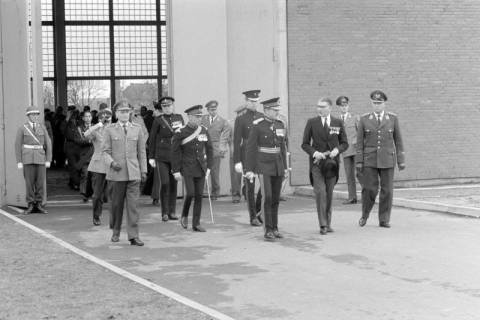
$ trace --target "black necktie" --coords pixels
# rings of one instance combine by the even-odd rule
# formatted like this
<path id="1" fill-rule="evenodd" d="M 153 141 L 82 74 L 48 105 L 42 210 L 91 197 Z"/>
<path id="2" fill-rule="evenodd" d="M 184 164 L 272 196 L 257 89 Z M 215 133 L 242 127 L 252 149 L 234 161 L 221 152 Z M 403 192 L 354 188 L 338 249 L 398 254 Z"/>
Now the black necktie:
<path id="1" fill-rule="evenodd" d="M 379 127 L 381 123 L 381 120 L 380 115 L 377 115 L 377 123 Z"/>
<path id="2" fill-rule="evenodd" d="M 125 123 L 123 126 L 125 135 L 127 135 L 127 126 Z"/>

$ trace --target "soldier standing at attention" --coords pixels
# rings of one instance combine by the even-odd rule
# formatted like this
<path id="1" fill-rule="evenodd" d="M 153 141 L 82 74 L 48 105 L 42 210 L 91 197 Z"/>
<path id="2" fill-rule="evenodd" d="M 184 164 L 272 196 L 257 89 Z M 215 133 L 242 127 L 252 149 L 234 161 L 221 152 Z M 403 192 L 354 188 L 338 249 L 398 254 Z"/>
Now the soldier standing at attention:
<path id="1" fill-rule="evenodd" d="M 243 164 L 246 162 L 246 146 L 250 131 L 255 122 L 256 124 L 263 119 L 263 114 L 257 111 L 256 110 L 258 103 L 260 90 L 251 90 L 243 92 L 246 102 L 246 110 L 243 115 L 240 116 L 235 119 L 234 130 L 234 155 L 235 170 L 240 173 L 244 172 Z M 255 178 L 249 179 L 244 178 L 244 184 L 246 187 L 246 195 L 251 226 L 262 226 L 261 218 L 257 215 L 261 208 L 261 188 L 259 191 L 255 200 Z"/>
<path id="2" fill-rule="evenodd" d="M 280 110 L 279 103 L 279 98 L 274 98 L 263 102 L 265 118 L 254 124 L 248 138 L 246 153 L 246 179 L 253 179 L 255 173 L 257 173 L 259 178 L 263 197 L 264 197 L 263 209 L 265 221 L 265 231 L 264 238 L 268 241 L 272 241 L 276 238 L 283 238 L 278 229 L 278 209 L 283 179 L 288 175 L 286 156 L 286 144 L 285 135 L 286 131 L 283 122 L 277 119 Z"/>
<path id="3" fill-rule="evenodd" d="M 145 244 L 139 239 L 138 225 L 139 215 L 136 204 L 139 197 L 139 191 L 140 181 L 146 179 L 147 168 L 146 161 L 145 140 L 140 126 L 129 121 L 132 110 L 127 101 L 120 101 L 115 104 L 114 108 L 118 122 L 105 128 L 104 133 L 103 153 L 108 170 L 106 177 L 111 185 L 112 198 L 111 201 L 111 216 L 110 227 L 113 229 L 112 242 L 118 242 L 121 229 L 124 206 L 124 202 L 127 207 L 127 227 L 128 239 L 131 245 L 142 246 Z"/>
<path id="4" fill-rule="evenodd" d="M 171 150 L 172 142 L 172 138 L 175 132 L 178 132 L 184 123 L 183 118 L 180 114 L 173 113 L 173 105 L 174 99 L 171 97 L 162 97 L 159 102 L 163 113 L 154 119 L 151 130 L 149 141 L 149 163 L 155 170 L 154 185 L 160 185 L 160 196 L 155 187 L 152 191 L 153 204 L 156 199 L 160 198 L 163 221 L 174 220 L 178 220 L 176 214 L 177 182 L 172 174 Z"/>
<path id="5" fill-rule="evenodd" d="M 172 166 L 173 174 L 176 180 L 182 180 L 182 175 L 186 190 L 186 195 L 184 201 L 181 220 L 181 224 L 184 229 L 187 229 L 188 223 L 188 215 L 192 199 L 194 199 L 193 215 L 192 222 L 192 230 L 198 232 L 205 232 L 206 230 L 200 225 L 200 221 L 202 205 L 202 196 L 204 188 L 205 180 L 209 178 L 210 172 L 212 165 L 212 157 L 213 151 L 211 141 L 207 129 L 201 125 L 202 117 L 202 105 L 196 105 L 184 110 L 188 115 L 189 120 L 186 126 L 180 129 L 180 131 L 174 135 L 172 146 Z"/>
<path id="6" fill-rule="evenodd" d="M 385 228 L 390 228 L 390 219 L 393 196 L 393 184 L 395 163 L 397 163 L 399 170 L 405 169 L 405 159 L 403 143 L 401 136 L 398 118 L 394 113 L 389 112 L 385 112 L 385 108 L 387 97 L 381 90 L 375 90 L 370 95 L 373 111 L 362 116 L 358 125 L 356 152 L 356 168 L 362 175 L 362 216 L 358 223 L 362 228 L 366 223 L 370 213 L 374 205 L 378 190 L 380 179 L 379 222 L 379 226 Z"/>
<path id="7" fill-rule="evenodd" d="M 52 156 L 52 145 L 45 126 L 39 123 L 40 115 L 40 110 L 33 106 L 27 108 L 26 113 L 28 121 L 18 129 L 16 137 L 15 146 L 17 165 L 18 169 L 23 169 L 26 189 L 26 201 L 28 206 L 23 214 L 29 214 L 35 212 L 46 214 L 47 210 L 45 209 L 46 199 L 46 168 L 50 167 Z"/>
<path id="8" fill-rule="evenodd" d="M 355 150 L 357 135 L 357 127 L 359 119 L 358 116 L 355 116 L 349 112 L 349 98 L 345 96 L 339 96 L 336 101 L 336 105 L 340 108 L 341 112 L 340 116 L 342 120 L 347 137 L 349 146 L 347 150 L 342 153 L 344 167 L 348 189 L 348 199 L 342 203 L 344 204 L 353 204 L 357 203 L 355 165 L 355 156 L 356 150 Z"/>

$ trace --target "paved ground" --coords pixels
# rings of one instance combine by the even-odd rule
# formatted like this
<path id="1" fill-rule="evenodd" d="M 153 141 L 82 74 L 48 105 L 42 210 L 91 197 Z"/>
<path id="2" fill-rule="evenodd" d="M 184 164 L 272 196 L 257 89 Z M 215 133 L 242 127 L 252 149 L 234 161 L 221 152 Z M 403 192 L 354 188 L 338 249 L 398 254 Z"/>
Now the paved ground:
<path id="1" fill-rule="evenodd" d="M 142 207 L 141 237 L 147 244 L 142 248 L 133 248 L 127 244 L 124 233 L 118 245 L 109 242 L 110 232 L 105 224 L 93 228 L 88 205 L 67 206 L 63 204 L 51 205 L 49 216 L 28 215 L 25 220 L 94 255 L 196 301 L 218 310 L 237 319 L 477 319 L 480 311 L 480 257 L 477 253 L 480 240 L 480 220 L 418 210 L 395 208 L 392 217 L 392 229 L 379 228 L 375 213 L 364 228 L 357 227 L 360 205 L 344 206 L 335 201 L 333 224 L 336 232 L 325 236 L 319 235 L 313 199 L 297 197 L 281 203 L 280 228 L 286 238 L 275 243 L 263 242 L 261 229 L 249 227 L 243 203 L 234 206 L 226 199 L 215 202 L 216 224 L 211 226 L 205 213 L 203 223 L 208 231 L 205 235 L 184 230 L 175 222 L 162 223 L 160 213 L 144 199 Z"/>

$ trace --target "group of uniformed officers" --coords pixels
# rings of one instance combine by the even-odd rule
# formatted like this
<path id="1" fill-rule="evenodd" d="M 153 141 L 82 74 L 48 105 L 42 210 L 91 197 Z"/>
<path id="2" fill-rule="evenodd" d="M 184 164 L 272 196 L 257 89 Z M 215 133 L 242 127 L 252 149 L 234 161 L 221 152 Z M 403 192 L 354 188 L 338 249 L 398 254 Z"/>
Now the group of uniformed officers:
<path id="1" fill-rule="evenodd" d="M 342 111 L 340 119 L 331 115 L 332 101 L 328 98 L 320 98 L 316 106 L 318 115 L 307 121 L 301 147 L 309 156 L 309 175 L 315 194 L 320 232 L 323 236 L 332 231 L 332 193 L 339 176 L 340 154 L 353 147 L 355 159 L 345 159 L 352 156 L 351 152 L 343 158 L 350 191 L 355 168 L 362 188 L 362 215 L 358 225 L 365 226 L 380 187 L 379 225 L 388 229 L 392 204 L 394 167 L 396 163 L 401 171 L 405 168 L 403 145 L 397 115 L 385 111 L 386 96 L 382 91 L 376 90 L 370 94 L 373 112 L 355 118 L 348 111 L 348 97 L 338 97 L 337 102 Z M 278 210 L 283 180 L 288 176 L 286 124 L 279 119 L 280 104 L 279 97 L 262 101 L 264 114 L 256 110 L 260 99 L 260 90 L 244 91 L 245 103 L 235 119 L 233 138 L 233 161 L 235 170 L 243 176 L 250 224 L 254 226 L 264 226 L 264 240 L 271 241 L 283 237 L 278 228 Z M 157 177 L 161 207 L 162 221 L 177 220 L 176 211 L 177 182 L 183 180 L 186 191 L 180 221 L 181 226 L 187 230 L 189 210 L 193 199 L 192 231 L 205 232 L 205 228 L 200 225 L 204 185 L 210 174 L 213 162 L 212 140 L 207 129 L 202 125 L 203 105 L 195 105 L 185 110 L 189 121 L 185 124 L 181 115 L 173 112 L 174 98 L 165 96 L 158 102 L 163 112 L 154 119 L 148 142 L 148 161 Z M 136 206 L 140 190 L 140 181 L 146 180 L 147 168 L 146 139 L 139 124 L 132 122 L 132 107 L 127 101 L 120 101 L 111 109 L 100 110 L 99 114 L 102 120 L 85 133 L 94 141 L 95 152 L 89 168 L 94 172 L 93 223 L 99 225 L 103 199 L 108 195 L 111 201 L 110 227 L 113 231 L 111 242 L 119 242 L 124 205 L 127 205 L 127 227 L 128 239 L 132 245 L 142 246 L 138 231 L 139 216 Z M 26 114 L 29 120 L 18 130 L 16 146 L 18 168 L 24 171 L 28 207 L 25 213 L 39 212 L 45 214 L 45 168 L 49 167 L 51 159 L 51 144 L 45 129 L 38 121 L 40 110 L 30 106 Z M 355 192 L 349 192 L 349 198 L 345 204 L 357 202 Z M 356 136 L 355 142 L 347 138 L 346 128 Z M 112 112 L 116 114 L 117 122 L 111 125 Z M 260 188 L 255 193 L 255 181 L 259 182 Z"/>

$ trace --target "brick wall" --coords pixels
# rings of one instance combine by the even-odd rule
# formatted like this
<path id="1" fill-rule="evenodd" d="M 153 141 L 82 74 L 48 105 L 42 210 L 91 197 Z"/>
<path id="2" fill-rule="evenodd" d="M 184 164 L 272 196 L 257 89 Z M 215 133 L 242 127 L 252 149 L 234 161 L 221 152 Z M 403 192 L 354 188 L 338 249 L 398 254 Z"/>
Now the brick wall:
<path id="1" fill-rule="evenodd" d="M 406 149 L 407 170 L 395 174 L 397 181 L 480 177 L 480 25 L 480 1 L 422 0 L 384 1 L 332 0 L 290 0 L 287 7 L 289 84 L 289 114 L 291 131 L 292 165 L 292 185 L 308 184 L 308 167 L 307 156 L 300 147 L 304 126 L 307 119 L 315 115 L 315 106 L 319 96 L 328 96 L 333 100 L 340 95 L 350 96 L 352 112 L 360 114 L 370 111 L 369 93 L 375 89 L 383 90 L 389 99 L 386 109 L 398 114 Z"/>

